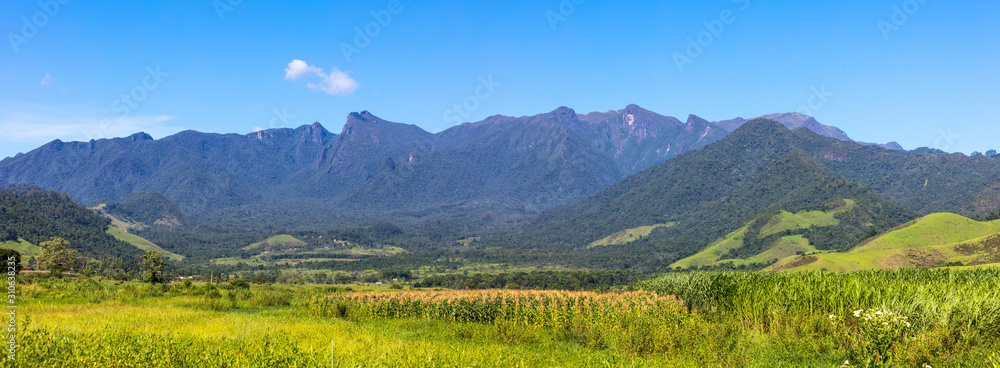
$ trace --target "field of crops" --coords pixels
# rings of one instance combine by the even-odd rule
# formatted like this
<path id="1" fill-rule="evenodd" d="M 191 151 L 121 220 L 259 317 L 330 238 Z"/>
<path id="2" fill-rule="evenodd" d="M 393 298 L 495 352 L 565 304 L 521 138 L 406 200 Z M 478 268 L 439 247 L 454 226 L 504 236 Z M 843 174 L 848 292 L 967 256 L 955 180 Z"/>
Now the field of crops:
<path id="1" fill-rule="evenodd" d="M 1000 367 L 1000 303 L 998 270 L 944 271 L 885 271 L 847 274 L 817 273 L 694 273 L 670 274 L 632 286 L 635 291 L 617 293 L 501 290 L 358 290 L 307 285 L 249 287 L 243 284 L 119 285 L 80 279 L 28 279 L 20 285 L 17 361 L 0 359 L 3 367 L 216 367 L 495 367 L 499 366 L 758 367 Z"/>

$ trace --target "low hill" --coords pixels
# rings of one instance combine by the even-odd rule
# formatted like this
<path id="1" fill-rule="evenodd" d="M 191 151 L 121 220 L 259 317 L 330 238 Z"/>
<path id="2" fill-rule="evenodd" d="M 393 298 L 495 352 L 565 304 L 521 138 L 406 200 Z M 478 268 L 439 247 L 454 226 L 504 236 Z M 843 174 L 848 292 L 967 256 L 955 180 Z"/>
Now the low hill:
<path id="1" fill-rule="evenodd" d="M 800 211 L 795 213 L 783 211 L 763 215 L 745 226 L 712 243 L 703 251 L 674 263 L 669 267 L 687 269 L 701 267 L 721 267 L 730 268 L 765 265 L 797 254 L 817 252 L 816 248 L 805 235 L 812 228 L 835 228 L 825 230 L 834 232 L 836 227 L 841 225 L 838 215 L 853 211 L 858 207 L 854 199 L 844 199 L 839 205 L 829 210 Z M 759 253 L 745 255 L 741 257 L 736 256 L 739 250 L 761 241 L 768 242 Z"/>
<path id="2" fill-rule="evenodd" d="M 617 245 L 626 244 L 633 241 L 639 240 L 648 235 L 656 231 L 662 231 L 676 224 L 674 223 L 666 223 L 662 224 L 658 224 L 633 228 L 620 231 L 601 239 L 595 241 L 589 244 L 590 247 L 598 246 Z"/>
<path id="3" fill-rule="evenodd" d="M 927 268 L 960 265 L 980 265 L 1000 262 L 1000 221 L 980 222 L 951 213 L 938 213 L 923 217 L 872 239 L 846 252 L 819 253 L 786 257 L 769 268 L 773 270 L 808 271 L 814 270 L 847 271 L 894 268 Z"/>
<path id="4" fill-rule="evenodd" d="M 106 201 L 99 204 L 95 208 L 120 220 L 124 223 L 129 224 L 129 228 L 135 228 L 140 230 L 145 228 L 164 229 L 174 229 L 183 226 L 185 216 L 173 202 L 158 193 L 146 191 L 138 191 L 116 201 Z"/>
<path id="5" fill-rule="evenodd" d="M 20 244 L 24 242 L 37 245 L 54 237 L 61 237 L 70 242 L 71 247 L 87 257 L 96 258 L 103 256 L 113 256 L 125 259 L 132 259 L 141 255 L 142 251 L 125 242 L 119 240 L 106 233 L 111 221 L 77 203 L 65 193 L 35 189 L 24 194 L 0 190 L 0 242 L 14 241 Z"/>
<path id="6" fill-rule="evenodd" d="M 29 262 L 32 257 L 38 257 L 42 252 L 42 248 L 26 241 L 23 239 L 19 238 L 16 240 L 11 240 L 0 242 L 0 248 L 5 249 L 12 249 L 18 251 L 21 256 L 21 266 L 28 266 Z"/>
<path id="7" fill-rule="evenodd" d="M 305 247 L 307 243 L 290 235 L 283 234 L 279 235 L 273 236 L 260 242 L 254 243 L 242 248 L 244 250 L 253 250 L 266 251 L 285 250 L 300 247 Z"/>
<path id="8" fill-rule="evenodd" d="M 112 226 L 108 228 L 107 233 L 115 238 L 128 243 L 139 249 L 146 251 L 154 251 L 161 254 L 166 259 L 174 261 L 182 261 L 185 257 L 181 255 L 167 251 L 146 239 L 130 233 L 125 232 L 116 227 Z"/>

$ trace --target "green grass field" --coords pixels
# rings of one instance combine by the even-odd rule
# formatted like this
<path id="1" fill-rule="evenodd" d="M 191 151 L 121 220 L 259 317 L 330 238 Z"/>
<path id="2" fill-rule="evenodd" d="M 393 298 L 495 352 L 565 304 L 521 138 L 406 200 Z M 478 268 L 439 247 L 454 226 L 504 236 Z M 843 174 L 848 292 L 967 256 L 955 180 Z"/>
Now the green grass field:
<path id="1" fill-rule="evenodd" d="M 736 266 L 770 262 L 783 259 L 800 253 L 813 253 L 819 251 L 800 235 L 783 237 L 775 244 L 761 253 L 747 259 L 720 259 L 727 253 L 744 245 L 744 237 L 750 225 L 747 225 L 710 244 L 707 248 L 696 254 L 673 263 L 670 267 L 688 268 L 719 265 L 724 262 L 731 263 Z M 802 211 L 794 213 L 782 210 L 760 229 L 760 236 L 763 237 L 789 230 L 803 229 L 812 227 L 835 226 L 839 224 L 836 215 L 853 209 L 857 203 L 853 200 L 847 198 L 843 205 L 831 211 Z"/>
<path id="2" fill-rule="evenodd" d="M 0 248 L 17 250 L 21 255 L 21 262 L 22 266 L 27 266 L 31 257 L 38 257 L 42 252 L 42 248 L 26 241 L 18 237 L 18 241 L 7 241 L 0 244 Z"/>
<path id="3" fill-rule="evenodd" d="M 283 235 L 277 235 L 260 242 L 254 243 L 242 248 L 244 250 L 282 250 L 306 246 L 307 243 L 294 237 L 294 236 L 282 234 Z"/>
<path id="4" fill-rule="evenodd" d="M 913 268 L 925 268 L 938 267 L 959 262 L 963 265 L 975 265 L 1000 262 L 999 246 L 1000 221 L 980 222 L 951 213 L 939 213 L 926 216 L 870 240 L 846 252 L 835 252 L 815 254 L 804 256 L 789 255 L 771 266 L 769 270 L 811 271 L 822 270 L 843 272 L 878 269 Z"/>
<path id="5" fill-rule="evenodd" d="M 615 245 L 620 245 L 625 244 L 643 237 L 647 236 L 658 228 L 668 228 L 675 225 L 675 223 L 664 223 L 658 224 L 633 228 L 620 231 L 608 236 L 590 243 L 588 247 Z"/>
<path id="6" fill-rule="evenodd" d="M 848 359 L 851 367 L 1000 367 L 1000 292 L 994 287 L 1000 280 L 1000 268 L 974 271 L 885 271 L 851 274 L 811 273 L 676 273 L 636 284 L 634 292 L 614 293 L 542 291 L 424 291 L 356 290 L 315 285 L 255 285 L 248 288 L 226 284 L 160 285 L 129 283 L 122 285 L 73 277 L 64 279 L 22 275 L 18 288 L 17 360 L 0 359 L 1 367 L 272 367 L 839 367 Z M 909 317 L 906 327 L 883 330 L 852 315 L 852 311 L 876 308 Z M 892 357 L 891 364 L 879 364 L 873 357 Z"/>
<path id="7" fill-rule="evenodd" d="M 165 250 L 148 240 L 130 233 L 126 233 L 118 228 L 113 226 L 108 228 L 107 233 L 118 239 L 126 242 L 136 247 L 145 251 L 154 251 L 161 254 L 164 257 L 173 261 L 180 261 L 186 258 L 182 255 L 170 252 Z"/>

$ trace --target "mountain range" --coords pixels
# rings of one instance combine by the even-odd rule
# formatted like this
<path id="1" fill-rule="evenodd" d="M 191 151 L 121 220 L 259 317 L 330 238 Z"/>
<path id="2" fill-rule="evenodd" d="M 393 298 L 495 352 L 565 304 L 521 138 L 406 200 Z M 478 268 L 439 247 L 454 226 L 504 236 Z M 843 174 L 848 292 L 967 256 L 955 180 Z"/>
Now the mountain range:
<path id="1" fill-rule="evenodd" d="M 433 134 L 411 125 L 386 121 L 366 111 L 349 114 L 340 134 L 331 133 L 318 123 L 291 129 L 270 129 L 243 135 L 186 131 L 157 140 L 142 132 L 123 138 L 73 142 L 53 141 L 35 150 L 0 161 L 0 184 L 30 183 L 67 193 L 84 203 L 119 200 L 139 191 L 157 193 L 172 201 L 194 221 L 236 225 L 267 221 L 285 225 L 318 226 L 369 222 L 384 218 L 400 222 L 427 221 L 466 222 L 478 225 L 517 222 L 546 209 L 581 200 L 614 183 L 654 165 L 719 140 L 744 122 L 742 118 L 713 123 L 692 115 L 683 121 L 631 105 L 619 110 L 579 115 L 565 106 L 548 113 L 522 117 L 493 116 L 479 122 L 467 123 Z M 805 127 L 825 136 L 848 140 L 847 134 L 798 113 L 768 115 L 790 127 Z"/>
<path id="2" fill-rule="evenodd" d="M 129 137 L 85 142 L 52 142 L 33 151 L 0 161 L 0 183 L 39 190 L 25 182 L 65 192 L 114 223 L 93 226 L 129 243 L 136 249 L 160 251 L 170 257 L 208 260 L 238 253 L 248 244 L 288 230 L 314 236 L 313 230 L 347 229 L 348 233 L 374 228 L 406 228 L 382 240 L 414 254 L 347 265 L 324 259 L 315 267 L 366 267 L 389 264 L 416 266 L 460 251 L 448 242 L 462 237 L 462 256 L 479 262 L 560 263 L 573 267 L 629 269 L 698 268 L 751 268 L 802 263 L 797 256 L 843 252 L 923 215 L 944 211 L 973 217 L 1000 209 L 1000 160 L 980 155 L 970 157 L 923 148 L 911 151 L 852 141 L 844 132 L 797 113 L 713 122 L 691 115 L 684 122 L 631 105 L 621 110 L 579 115 L 565 106 L 545 114 L 521 117 L 495 116 L 433 134 L 414 126 L 387 121 L 364 111 L 350 114 L 341 134 L 332 134 L 317 123 L 293 129 L 264 130 L 245 135 L 182 132 L 156 141 L 142 132 Z M 18 243 L 24 237 L 8 231 L 5 239 Z M 41 211 L 59 217 L 58 207 Z M 125 233 L 132 228 L 148 241 Z"/>
<path id="3" fill-rule="evenodd" d="M 720 141 L 652 167 L 615 184 L 584 200 L 547 211 L 532 219 L 521 231 L 527 242 L 544 243 L 561 243 L 571 247 L 581 246 L 623 230 L 658 224 L 672 224 L 646 236 L 645 242 L 676 245 L 686 250 L 703 248 L 707 243 L 741 227 L 762 215 L 776 211 L 805 211 L 839 207 L 846 199 L 853 204 L 838 215 L 845 218 L 835 240 L 820 233 L 806 234 L 812 244 L 821 249 L 844 249 L 865 238 L 913 219 L 917 214 L 901 207 L 874 191 L 829 168 L 810 152 L 822 152 L 844 142 L 822 136 L 803 128 L 792 130 L 773 120 L 754 118 Z M 849 143 L 859 149 L 878 154 L 890 154 L 889 150 Z"/>

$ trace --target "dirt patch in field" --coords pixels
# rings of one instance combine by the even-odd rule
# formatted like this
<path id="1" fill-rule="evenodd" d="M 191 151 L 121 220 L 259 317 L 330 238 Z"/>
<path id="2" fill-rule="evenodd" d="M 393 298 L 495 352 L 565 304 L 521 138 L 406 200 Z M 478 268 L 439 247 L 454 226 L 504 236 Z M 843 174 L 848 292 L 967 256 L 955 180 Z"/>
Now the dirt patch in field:
<path id="1" fill-rule="evenodd" d="M 914 267 L 923 269 L 936 267 L 942 265 L 947 258 L 946 255 L 939 251 L 933 250 L 907 250 L 904 254 L 906 258 Z"/>
<path id="2" fill-rule="evenodd" d="M 955 249 L 964 255 L 971 255 L 980 252 L 981 256 L 975 260 L 969 263 L 969 265 L 976 265 L 981 264 L 996 263 L 1000 262 L 1000 233 L 989 237 L 978 243 L 978 244 L 966 246 L 965 244 L 957 246 Z M 970 254 L 966 254 L 958 247 L 964 247 L 963 249 L 968 250 L 975 249 L 976 251 Z"/>
<path id="3" fill-rule="evenodd" d="M 781 266 L 774 269 L 774 271 L 781 271 L 793 268 L 810 264 L 815 262 L 819 259 L 815 256 L 810 256 L 812 255 L 798 258 L 786 264 Z"/>

